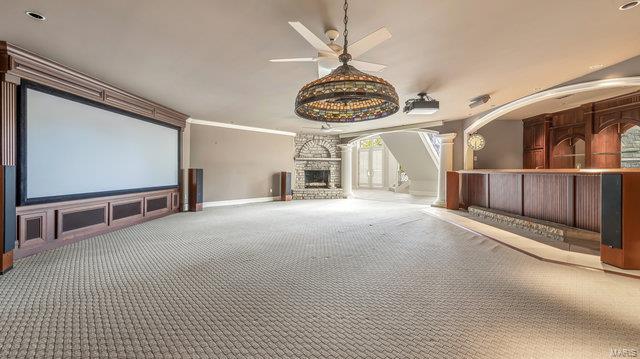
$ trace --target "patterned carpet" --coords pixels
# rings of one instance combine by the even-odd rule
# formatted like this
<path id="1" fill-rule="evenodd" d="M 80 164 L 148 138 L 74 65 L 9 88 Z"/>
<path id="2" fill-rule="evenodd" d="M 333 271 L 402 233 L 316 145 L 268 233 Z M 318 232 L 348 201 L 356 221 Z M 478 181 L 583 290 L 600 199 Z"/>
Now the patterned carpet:
<path id="1" fill-rule="evenodd" d="M 264 204 L 210 209 L 198 214 L 177 214 L 17 261 L 15 270 L 0 278 L 0 358 L 488 358 L 609 358 L 611 349 L 640 349 L 640 284 L 638 280 L 542 262 L 420 213 L 421 205 L 361 200 L 338 200 Z"/>

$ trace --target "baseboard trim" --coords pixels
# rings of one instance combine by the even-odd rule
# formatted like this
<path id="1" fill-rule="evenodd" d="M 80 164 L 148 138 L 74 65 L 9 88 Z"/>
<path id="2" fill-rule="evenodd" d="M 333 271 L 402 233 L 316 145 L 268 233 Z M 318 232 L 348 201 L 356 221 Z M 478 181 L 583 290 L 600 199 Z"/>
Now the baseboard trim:
<path id="1" fill-rule="evenodd" d="M 253 198 L 245 199 L 229 200 L 221 201 L 207 202 L 203 203 L 203 208 L 218 207 L 230 206 L 257 203 L 262 203 L 276 201 L 280 199 L 280 195 L 276 197 L 271 197 Z"/>

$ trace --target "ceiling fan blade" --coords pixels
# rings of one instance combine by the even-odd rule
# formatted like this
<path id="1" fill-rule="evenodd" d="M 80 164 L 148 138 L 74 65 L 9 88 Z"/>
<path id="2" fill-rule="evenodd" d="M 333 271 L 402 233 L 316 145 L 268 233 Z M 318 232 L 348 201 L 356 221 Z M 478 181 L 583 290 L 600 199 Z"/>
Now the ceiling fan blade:
<path id="1" fill-rule="evenodd" d="M 285 59 L 272 59 L 268 61 L 276 63 L 293 62 L 317 62 L 318 60 L 318 58 L 287 58 Z"/>
<path id="2" fill-rule="evenodd" d="M 319 52 L 323 52 L 334 53 L 334 52 L 324 41 L 319 38 L 314 34 L 300 22 L 289 22 L 290 26 L 291 26 L 308 42 Z"/>
<path id="3" fill-rule="evenodd" d="M 368 35 L 362 39 L 354 43 L 348 47 L 349 52 L 353 58 L 356 58 L 378 45 L 392 37 L 392 35 L 386 27 L 384 27 Z"/>
<path id="4" fill-rule="evenodd" d="M 388 66 L 384 65 L 378 64 L 360 61 L 350 61 L 349 63 L 353 66 L 357 68 L 359 70 L 369 72 L 378 72 L 383 70 Z"/>

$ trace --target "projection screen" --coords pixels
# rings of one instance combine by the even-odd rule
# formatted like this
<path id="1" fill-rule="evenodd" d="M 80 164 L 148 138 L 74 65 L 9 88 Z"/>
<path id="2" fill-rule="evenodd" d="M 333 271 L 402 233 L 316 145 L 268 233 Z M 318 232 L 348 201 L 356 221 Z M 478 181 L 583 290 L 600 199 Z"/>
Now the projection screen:
<path id="1" fill-rule="evenodd" d="M 20 131 L 19 200 L 23 204 L 42 203 L 169 188 L 178 186 L 179 158 L 179 132 L 178 128 L 154 122 L 145 118 L 110 108 L 73 96 L 30 84 L 21 91 L 22 98 Z"/>

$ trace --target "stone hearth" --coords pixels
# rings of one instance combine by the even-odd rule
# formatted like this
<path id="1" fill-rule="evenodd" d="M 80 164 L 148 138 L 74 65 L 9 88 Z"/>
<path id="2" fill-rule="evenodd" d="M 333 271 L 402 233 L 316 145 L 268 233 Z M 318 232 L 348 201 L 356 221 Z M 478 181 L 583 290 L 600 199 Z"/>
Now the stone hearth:
<path id="1" fill-rule="evenodd" d="M 293 199 L 336 199 L 345 198 L 341 185 L 341 163 L 340 152 L 338 149 L 339 137 L 337 136 L 310 134 L 298 134 L 295 139 L 295 185 L 293 191 Z M 326 188 L 310 188 L 306 182 L 305 171 L 328 171 L 328 182 Z"/>

